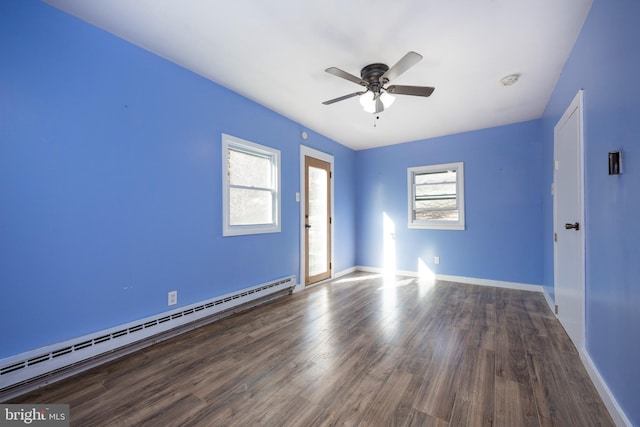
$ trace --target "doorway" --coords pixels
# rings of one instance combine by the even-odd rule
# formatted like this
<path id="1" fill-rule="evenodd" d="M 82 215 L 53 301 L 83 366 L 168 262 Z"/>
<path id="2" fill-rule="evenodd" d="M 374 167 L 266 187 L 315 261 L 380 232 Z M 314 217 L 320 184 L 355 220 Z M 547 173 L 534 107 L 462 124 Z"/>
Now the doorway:
<path id="1" fill-rule="evenodd" d="M 554 288 L 557 316 L 579 352 L 584 348 L 585 300 L 584 256 L 584 183 L 583 170 L 584 166 L 583 149 L 583 91 L 580 90 L 554 129 L 554 187 L 553 191 L 554 221 Z"/>
<path id="2" fill-rule="evenodd" d="M 304 279 L 304 285 L 310 285 L 331 278 L 333 274 L 332 244 L 333 214 L 333 188 L 332 181 L 333 157 L 306 147 L 301 148 L 301 164 L 302 168 L 301 181 L 302 196 L 301 205 L 301 223 L 303 228 L 301 234 L 301 246 L 303 255 L 301 262 L 301 275 Z"/>

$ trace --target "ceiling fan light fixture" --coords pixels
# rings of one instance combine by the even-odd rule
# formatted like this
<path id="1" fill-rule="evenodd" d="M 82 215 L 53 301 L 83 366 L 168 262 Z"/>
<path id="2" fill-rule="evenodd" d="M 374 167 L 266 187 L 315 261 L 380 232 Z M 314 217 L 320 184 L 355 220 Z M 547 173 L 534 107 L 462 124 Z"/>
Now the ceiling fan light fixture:
<path id="1" fill-rule="evenodd" d="M 375 102 L 372 102 L 374 103 L 368 105 L 364 107 L 364 111 L 368 113 L 375 113 L 376 108 L 375 107 Z"/>
<path id="2" fill-rule="evenodd" d="M 370 90 L 359 96 L 359 101 L 363 108 L 365 112 L 372 113 L 376 113 L 376 94 Z M 389 108 L 393 103 L 395 101 L 395 97 L 384 91 L 382 91 L 378 96 L 383 105 L 385 109 Z"/>
<path id="3" fill-rule="evenodd" d="M 393 103 L 395 101 L 395 97 L 391 95 L 385 91 L 381 93 L 380 98 L 383 104 L 385 109 L 389 108 Z"/>
<path id="4" fill-rule="evenodd" d="M 373 92 L 369 91 L 367 91 L 359 97 L 359 101 L 362 106 L 366 112 L 373 113 L 375 112 L 375 98 Z"/>

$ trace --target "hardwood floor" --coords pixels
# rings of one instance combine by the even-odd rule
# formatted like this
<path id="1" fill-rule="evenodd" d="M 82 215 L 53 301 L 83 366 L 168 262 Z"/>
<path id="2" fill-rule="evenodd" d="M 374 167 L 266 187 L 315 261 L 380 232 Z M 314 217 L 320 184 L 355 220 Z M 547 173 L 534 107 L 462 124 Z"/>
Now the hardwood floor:
<path id="1" fill-rule="evenodd" d="M 156 345 L 19 398 L 11 403 L 70 403 L 73 426 L 121 426 L 130 425 L 169 426 L 304 426 L 337 425 L 390 426 L 608 426 L 614 424 L 587 374 L 572 343 L 539 293 L 443 282 L 431 286 L 416 279 L 398 277 L 390 281 L 373 274 L 358 272 L 241 314 L 211 324 Z"/>

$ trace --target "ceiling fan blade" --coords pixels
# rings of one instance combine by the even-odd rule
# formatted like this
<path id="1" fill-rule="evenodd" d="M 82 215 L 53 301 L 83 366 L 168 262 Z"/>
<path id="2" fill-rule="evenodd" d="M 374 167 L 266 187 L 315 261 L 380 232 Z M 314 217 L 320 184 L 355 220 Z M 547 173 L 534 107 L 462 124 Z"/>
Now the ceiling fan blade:
<path id="1" fill-rule="evenodd" d="M 366 87 L 368 85 L 365 81 L 358 77 L 335 67 L 330 67 L 325 70 L 326 72 L 341 78 L 351 81 L 355 83 Z"/>
<path id="2" fill-rule="evenodd" d="M 410 68 L 416 64 L 423 58 L 422 55 L 412 51 L 410 51 L 393 66 L 380 77 L 380 82 L 384 84 L 398 77 Z"/>
<path id="3" fill-rule="evenodd" d="M 328 105 L 344 100 L 360 95 L 364 94 L 366 92 L 356 92 L 354 93 L 353 93 L 336 98 L 324 102 L 321 104 Z"/>
<path id="4" fill-rule="evenodd" d="M 433 93 L 435 89 L 434 87 L 413 86 L 395 85 L 391 85 L 386 90 L 387 92 L 396 95 L 407 95 L 427 97 Z"/>

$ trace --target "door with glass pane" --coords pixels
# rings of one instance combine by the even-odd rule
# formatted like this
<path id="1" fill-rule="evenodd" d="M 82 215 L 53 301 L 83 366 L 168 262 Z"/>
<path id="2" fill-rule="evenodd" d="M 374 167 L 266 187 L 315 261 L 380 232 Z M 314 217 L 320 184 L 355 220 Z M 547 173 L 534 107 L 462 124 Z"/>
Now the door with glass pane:
<path id="1" fill-rule="evenodd" d="M 331 172 L 329 163 L 309 156 L 305 156 L 305 251 L 305 284 L 309 285 L 331 277 L 331 213 L 330 203 L 331 199 L 330 188 Z"/>

